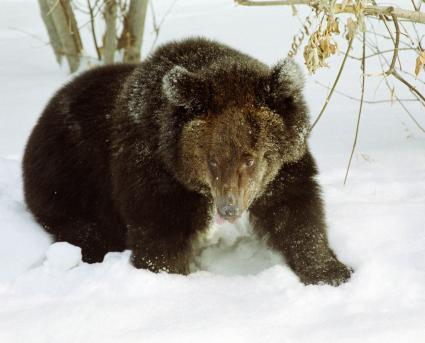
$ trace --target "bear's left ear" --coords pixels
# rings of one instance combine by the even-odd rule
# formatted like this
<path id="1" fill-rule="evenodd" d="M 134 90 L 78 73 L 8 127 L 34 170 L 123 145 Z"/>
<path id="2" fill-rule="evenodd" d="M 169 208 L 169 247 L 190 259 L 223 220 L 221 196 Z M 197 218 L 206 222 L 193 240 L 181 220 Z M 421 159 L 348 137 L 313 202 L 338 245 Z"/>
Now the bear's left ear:
<path id="1" fill-rule="evenodd" d="M 189 71 L 185 68 L 177 65 L 165 74 L 162 80 L 162 90 L 168 101 L 176 106 L 182 106 L 189 109 L 194 109 L 202 107 L 203 103 L 207 100 L 208 86 L 207 82 L 198 74 Z"/>

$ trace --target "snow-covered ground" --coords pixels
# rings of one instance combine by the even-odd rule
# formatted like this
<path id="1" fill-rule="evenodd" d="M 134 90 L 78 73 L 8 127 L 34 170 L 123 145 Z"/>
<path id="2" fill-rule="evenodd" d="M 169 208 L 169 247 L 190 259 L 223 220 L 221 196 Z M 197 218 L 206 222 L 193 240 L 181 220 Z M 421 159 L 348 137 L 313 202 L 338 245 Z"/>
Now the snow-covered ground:
<path id="1" fill-rule="evenodd" d="M 244 219 L 236 226 L 226 225 L 214 228 L 194 264 L 195 272 L 188 276 L 157 274 L 135 269 L 128 262 L 129 252 L 108 254 L 103 263 L 90 265 L 81 262 L 79 249 L 65 243 L 51 244 L 50 240 L 26 210 L 21 190 L 20 161 L 26 139 L 48 98 L 68 77 L 65 67 L 59 68 L 55 62 L 39 15 L 36 1 L 0 0 L 0 342 L 308 342 L 425 342 L 425 135 L 418 130 L 397 104 L 365 105 L 358 146 L 347 185 L 343 187 L 343 179 L 353 139 L 358 103 L 336 94 L 309 141 L 319 164 L 329 225 L 330 241 L 340 259 L 356 269 L 352 279 L 338 288 L 327 286 L 304 286 L 278 256 L 252 237 Z M 231 0 L 178 0 L 162 27 L 158 43 L 190 35 L 203 35 L 221 40 L 270 64 L 285 56 L 298 23 L 287 8 L 246 8 L 235 6 Z M 306 96 L 313 116 L 318 113 L 326 93 L 314 80 L 329 84 L 337 71 L 335 65 L 307 78 Z M 358 63 L 349 61 L 339 90 L 357 96 L 360 88 Z M 368 77 L 366 99 L 389 98 L 383 85 L 376 91 L 377 80 Z M 425 112 L 417 105 L 408 103 L 411 113 L 425 126 Z M 160 18 L 172 1 L 158 0 L 153 3 Z M 148 22 L 144 53 L 148 52 L 154 38 Z M 399 97 L 409 97 L 400 87 Z"/>

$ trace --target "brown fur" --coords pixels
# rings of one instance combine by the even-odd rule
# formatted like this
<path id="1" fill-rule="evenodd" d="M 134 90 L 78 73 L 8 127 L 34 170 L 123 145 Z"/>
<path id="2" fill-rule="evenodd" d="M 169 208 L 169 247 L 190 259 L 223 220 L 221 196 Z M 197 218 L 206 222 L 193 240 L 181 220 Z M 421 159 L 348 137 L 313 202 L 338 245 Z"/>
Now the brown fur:
<path id="1" fill-rule="evenodd" d="M 319 188 L 314 178 L 317 172 L 306 143 L 308 123 L 307 109 L 302 96 L 302 74 L 293 62 L 285 60 L 271 69 L 258 61 L 226 46 L 203 39 L 190 39 L 164 45 L 140 65 L 121 65 L 99 68 L 85 73 L 60 90 L 51 100 L 33 131 L 27 146 L 23 164 L 25 196 L 28 206 L 40 223 L 58 240 L 65 240 L 82 247 L 84 261 L 101 261 L 107 251 L 133 250 L 131 260 L 136 267 L 188 274 L 192 242 L 196 236 L 207 228 L 216 209 L 230 221 L 236 220 L 243 211 L 249 211 L 256 233 L 267 238 L 271 247 L 282 253 L 292 268 L 305 283 L 327 282 L 336 285 L 350 277 L 350 270 L 336 259 L 327 242 L 325 222 Z"/>
<path id="2" fill-rule="evenodd" d="M 257 107 L 253 105 L 229 107 L 218 115 L 214 114 L 207 114 L 189 122 L 184 126 L 180 144 L 179 175 L 186 177 L 181 181 L 188 185 L 199 185 L 199 190 L 204 189 L 207 194 L 212 194 L 213 199 L 219 199 L 229 193 L 235 194 L 237 202 L 241 204 L 239 215 L 246 210 L 255 198 L 259 196 L 276 174 L 284 161 L 279 153 L 278 141 L 275 136 L 276 132 L 283 135 L 285 129 L 283 122 L 278 115 L 265 108 Z M 248 161 L 252 162 L 252 166 L 247 165 Z M 216 166 L 211 166 L 211 160 Z"/>

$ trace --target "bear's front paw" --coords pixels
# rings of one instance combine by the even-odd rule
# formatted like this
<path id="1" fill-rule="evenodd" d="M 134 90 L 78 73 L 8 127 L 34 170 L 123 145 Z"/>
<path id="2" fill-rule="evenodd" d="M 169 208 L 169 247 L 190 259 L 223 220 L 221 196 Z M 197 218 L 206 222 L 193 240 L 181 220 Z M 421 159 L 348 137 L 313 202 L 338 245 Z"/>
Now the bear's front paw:
<path id="1" fill-rule="evenodd" d="M 141 269 L 146 269 L 156 273 L 163 271 L 169 273 L 181 274 L 185 275 L 189 274 L 189 264 L 187 260 L 184 256 L 175 257 L 159 256 L 149 256 L 138 253 L 132 252 L 131 258 L 131 262 L 136 268 Z"/>
<path id="2" fill-rule="evenodd" d="M 353 271 L 353 270 L 342 263 L 336 259 L 334 259 L 329 261 L 322 265 L 316 266 L 309 268 L 301 273 L 299 273 L 299 277 L 304 284 L 318 284 L 323 283 L 328 284 L 333 286 L 337 286 L 349 280 Z"/>

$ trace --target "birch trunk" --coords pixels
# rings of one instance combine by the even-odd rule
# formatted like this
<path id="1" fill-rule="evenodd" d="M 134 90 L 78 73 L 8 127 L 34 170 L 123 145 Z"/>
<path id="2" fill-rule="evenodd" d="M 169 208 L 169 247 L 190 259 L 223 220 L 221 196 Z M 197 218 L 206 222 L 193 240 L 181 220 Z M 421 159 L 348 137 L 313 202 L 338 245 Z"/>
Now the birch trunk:
<path id="1" fill-rule="evenodd" d="M 106 28 L 104 40 L 104 47 L 103 51 L 104 55 L 104 63 L 109 64 L 114 63 L 114 56 L 116 51 L 117 45 L 116 21 L 117 17 L 117 7 L 116 0 L 110 0 L 105 2 L 105 12 L 104 12 Z"/>
<path id="2" fill-rule="evenodd" d="M 141 57 L 141 49 L 143 37 L 145 22 L 146 15 L 147 11 L 148 0 L 131 0 L 127 18 L 129 39 L 129 44 L 125 47 L 124 56 L 124 62 L 139 62 Z"/>
<path id="3" fill-rule="evenodd" d="M 61 53 L 66 56 L 69 66 L 71 72 L 76 71 L 79 67 L 82 48 L 82 44 L 78 29 L 77 23 L 69 0 L 45 0 L 49 11 L 45 15 L 51 17 L 55 28 L 60 41 L 62 50 Z"/>
<path id="4" fill-rule="evenodd" d="M 50 7 L 46 0 L 38 0 L 39 5 L 42 18 L 48 33 L 50 43 L 53 49 L 57 62 L 61 65 L 63 54 L 63 49 L 61 41 L 52 17 L 49 13 Z"/>

